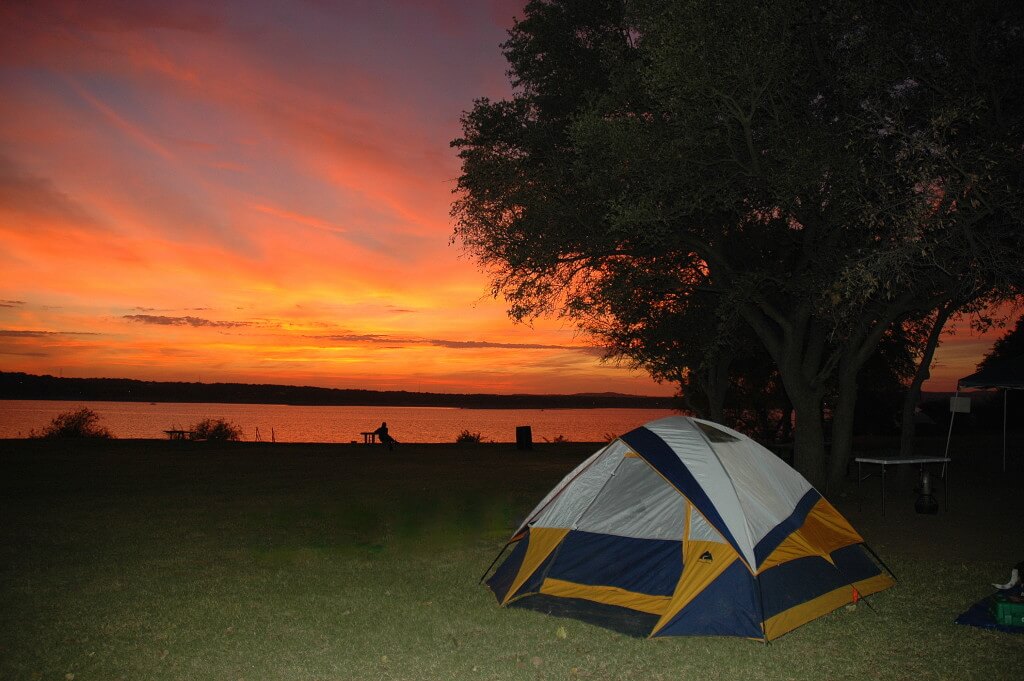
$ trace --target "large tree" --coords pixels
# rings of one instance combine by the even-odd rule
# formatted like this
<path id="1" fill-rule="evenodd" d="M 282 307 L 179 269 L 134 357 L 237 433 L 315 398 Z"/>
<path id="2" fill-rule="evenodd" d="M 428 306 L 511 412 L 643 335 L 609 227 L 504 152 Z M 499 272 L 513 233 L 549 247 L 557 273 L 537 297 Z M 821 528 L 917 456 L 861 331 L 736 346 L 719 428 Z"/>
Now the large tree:
<path id="1" fill-rule="evenodd" d="M 495 294 L 504 295 L 514 318 L 553 313 L 569 316 L 600 338 L 632 333 L 649 340 L 675 327 L 700 343 L 636 359 L 661 371 L 707 368 L 733 350 L 726 341 L 737 328 L 749 329 L 774 362 L 797 416 L 795 466 L 817 485 L 842 474 L 848 456 L 859 372 L 894 324 L 1015 285 L 1021 254 L 1021 75 L 1024 70 L 1024 25 L 1017 9 L 995 2 L 892 4 L 865 2 L 752 2 L 533 0 L 503 46 L 516 91 L 509 101 L 479 100 L 463 119 L 464 137 L 454 141 L 464 165 L 453 210 L 457 237 L 491 274 Z M 827 467 L 821 401 L 834 393 L 832 465 Z M 637 343 L 648 354 L 658 342 Z"/>

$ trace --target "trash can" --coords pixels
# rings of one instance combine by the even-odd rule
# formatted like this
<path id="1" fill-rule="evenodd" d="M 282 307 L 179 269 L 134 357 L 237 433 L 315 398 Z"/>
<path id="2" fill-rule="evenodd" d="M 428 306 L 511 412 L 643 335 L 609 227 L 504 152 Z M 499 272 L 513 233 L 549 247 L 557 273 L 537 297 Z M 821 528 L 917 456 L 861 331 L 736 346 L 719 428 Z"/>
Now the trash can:
<path id="1" fill-rule="evenodd" d="M 532 433 L 531 426 L 516 426 L 516 448 L 519 450 L 528 450 L 532 449 Z"/>

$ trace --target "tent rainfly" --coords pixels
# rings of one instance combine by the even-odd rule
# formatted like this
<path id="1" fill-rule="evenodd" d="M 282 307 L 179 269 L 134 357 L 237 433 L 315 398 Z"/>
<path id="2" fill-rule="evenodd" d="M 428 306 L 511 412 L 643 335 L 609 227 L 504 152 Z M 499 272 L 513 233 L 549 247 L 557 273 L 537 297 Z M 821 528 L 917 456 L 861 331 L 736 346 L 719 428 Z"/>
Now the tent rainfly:
<path id="1" fill-rule="evenodd" d="M 842 515 L 800 475 L 765 448 L 735 430 L 700 419 L 676 416 L 648 423 L 611 442 L 574 469 L 531 512 L 509 541 L 514 550 L 487 581 L 501 605 L 528 608 L 584 620 L 629 634 L 650 637 L 693 635 L 739 636 L 768 641 L 837 608 L 894 585 L 894 580 L 873 561 L 863 540 Z"/>
<path id="2" fill-rule="evenodd" d="M 959 379 L 951 407 L 952 411 L 946 447 L 946 456 L 948 457 L 953 424 L 957 411 L 953 409 L 952 405 L 958 397 L 961 389 L 1003 389 L 1003 472 L 1006 472 L 1007 463 L 1006 459 L 1007 445 L 1006 428 L 1008 391 L 1013 390 L 1024 390 L 1024 356 L 1019 356 L 1014 358 L 995 363 L 969 376 Z"/>

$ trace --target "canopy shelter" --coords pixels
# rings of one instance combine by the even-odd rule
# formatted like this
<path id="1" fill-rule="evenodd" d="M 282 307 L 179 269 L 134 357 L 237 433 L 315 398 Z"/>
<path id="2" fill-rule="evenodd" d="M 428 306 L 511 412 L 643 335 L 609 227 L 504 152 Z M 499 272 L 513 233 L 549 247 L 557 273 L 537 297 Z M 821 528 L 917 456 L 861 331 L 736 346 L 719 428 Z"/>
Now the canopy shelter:
<path id="1" fill-rule="evenodd" d="M 1024 355 L 1015 358 L 993 363 L 982 370 L 958 380 L 954 402 L 959 396 L 960 390 L 965 388 L 980 389 L 1002 389 L 1003 395 L 1003 471 L 1006 472 L 1006 461 L 1007 439 L 1006 435 L 1007 421 L 1007 404 L 1009 390 L 1024 390 Z M 948 456 L 949 447 L 954 420 L 958 409 L 954 409 L 951 402 L 951 415 L 949 431 L 947 438 L 946 455 Z"/>

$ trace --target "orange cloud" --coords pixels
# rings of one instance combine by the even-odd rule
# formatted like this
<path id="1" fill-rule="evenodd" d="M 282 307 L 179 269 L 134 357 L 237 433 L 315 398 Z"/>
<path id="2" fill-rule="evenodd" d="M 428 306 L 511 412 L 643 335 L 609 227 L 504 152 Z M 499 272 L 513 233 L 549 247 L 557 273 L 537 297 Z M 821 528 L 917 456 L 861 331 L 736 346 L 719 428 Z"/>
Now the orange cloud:
<path id="1" fill-rule="evenodd" d="M 940 345 L 936 351 L 929 380 L 924 384 L 923 389 L 940 392 L 950 392 L 956 390 L 957 380 L 975 372 L 977 365 L 991 349 L 996 340 L 1003 336 L 1021 314 L 1021 308 L 1009 302 L 988 312 L 999 323 L 988 327 L 981 331 L 972 328 L 971 319 L 962 317 L 951 320 L 947 325 Z"/>

